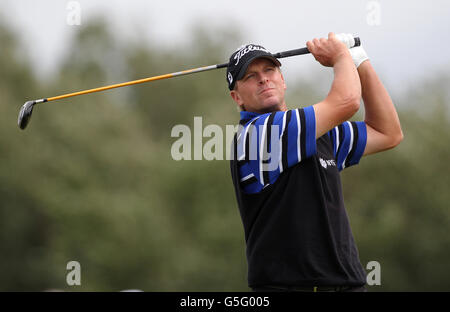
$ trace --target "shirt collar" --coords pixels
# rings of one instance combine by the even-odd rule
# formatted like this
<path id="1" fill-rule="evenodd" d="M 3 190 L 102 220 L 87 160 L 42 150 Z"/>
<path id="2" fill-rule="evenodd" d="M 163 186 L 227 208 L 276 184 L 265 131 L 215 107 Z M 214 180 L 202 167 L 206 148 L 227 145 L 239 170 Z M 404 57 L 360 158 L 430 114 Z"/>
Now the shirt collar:
<path id="1" fill-rule="evenodd" d="M 262 115 L 254 112 L 245 111 L 241 111 L 240 114 L 240 120 L 247 120 L 252 119 L 257 116 Z"/>

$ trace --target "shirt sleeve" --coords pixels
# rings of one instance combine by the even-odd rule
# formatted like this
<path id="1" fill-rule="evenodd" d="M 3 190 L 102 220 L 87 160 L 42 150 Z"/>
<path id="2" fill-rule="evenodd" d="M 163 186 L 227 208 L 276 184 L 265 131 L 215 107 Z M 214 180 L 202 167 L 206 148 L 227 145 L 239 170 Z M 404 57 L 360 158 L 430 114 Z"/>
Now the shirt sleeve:
<path id="1" fill-rule="evenodd" d="M 250 193 L 255 193 L 260 191 L 265 187 L 275 182 L 280 174 L 288 168 L 315 154 L 316 152 L 316 141 L 315 134 L 316 128 L 314 110 L 312 106 L 291 110 L 283 112 L 276 112 L 259 115 L 246 123 L 238 132 L 237 147 L 238 162 L 241 184 L 245 192 Z"/>
<path id="2" fill-rule="evenodd" d="M 360 121 L 358 122 L 353 122 L 347 121 L 327 132 L 330 138 L 332 143 L 334 155 L 336 160 L 339 171 L 351 166 L 358 164 L 364 152 L 367 140 L 367 131 L 365 122 Z"/>

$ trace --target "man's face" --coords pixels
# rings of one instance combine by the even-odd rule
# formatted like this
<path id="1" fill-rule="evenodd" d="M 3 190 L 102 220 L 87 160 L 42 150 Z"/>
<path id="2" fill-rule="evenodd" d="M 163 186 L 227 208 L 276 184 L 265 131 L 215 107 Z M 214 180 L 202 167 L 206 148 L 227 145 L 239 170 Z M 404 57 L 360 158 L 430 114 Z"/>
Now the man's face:
<path id="1" fill-rule="evenodd" d="M 243 110 L 258 113 L 265 113 L 275 111 L 286 111 L 286 106 L 284 98 L 286 87 L 283 77 L 278 67 L 271 61 L 265 58 L 257 58 L 248 67 L 244 77 L 236 82 L 235 89 L 230 92 L 233 99 Z"/>

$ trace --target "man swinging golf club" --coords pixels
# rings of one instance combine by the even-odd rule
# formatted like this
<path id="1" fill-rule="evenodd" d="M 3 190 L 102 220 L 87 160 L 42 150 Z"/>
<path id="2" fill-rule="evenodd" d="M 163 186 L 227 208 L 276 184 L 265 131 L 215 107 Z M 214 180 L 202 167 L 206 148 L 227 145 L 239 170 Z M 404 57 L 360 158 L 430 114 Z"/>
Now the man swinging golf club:
<path id="1" fill-rule="evenodd" d="M 227 67 L 227 79 L 232 98 L 242 110 L 240 123 L 242 127 L 235 138 L 234 157 L 231 162 L 232 176 L 240 211 L 244 226 L 247 249 L 249 286 L 255 290 L 364 290 L 365 273 L 360 263 L 344 206 L 339 171 L 347 167 L 357 164 L 362 156 L 379 152 L 394 147 L 399 144 L 403 136 L 395 108 L 388 94 L 371 65 L 358 39 L 346 34 L 335 35 L 331 32 L 326 39 L 322 38 L 306 42 L 308 47 L 272 54 L 259 45 L 248 45 L 232 54 L 229 63 L 213 65 L 40 99 L 26 102 L 19 111 L 18 122 L 19 129 L 26 129 L 35 105 L 71 97 Z M 281 64 L 277 59 L 311 53 L 322 66 L 333 67 L 334 79 L 330 91 L 324 100 L 311 106 L 288 110 L 284 98 L 286 84 L 279 68 Z M 358 111 L 361 95 L 365 106 L 365 122 L 351 122 L 347 121 Z"/>
<path id="2" fill-rule="evenodd" d="M 403 137 L 398 115 L 388 93 L 379 79 L 362 47 L 348 48 L 354 46 L 353 35 L 328 33 L 328 38 L 315 39 L 307 42 L 307 48 L 322 66 L 333 67 L 334 77 L 330 91 L 323 101 L 303 108 L 287 109 L 285 98 L 286 83 L 281 72 L 279 60 L 260 45 L 248 45 L 231 54 L 227 70 L 227 80 L 231 96 L 240 109 L 240 127 L 234 141 L 234 156 L 231 161 L 231 173 L 245 234 L 248 269 L 248 285 L 255 291 L 365 291 L 366 275 L 359 258 L 344 205 L 339 171 L 359 163 L 362 156 L 379 152 L 392 148 L 399 144 Z M 364 103 L 365 112 L 364 121 L 356 122 L 347 121 L 359 110 L 361 96 Z M 267 165 L 275 160 L 276 165 Z"/>

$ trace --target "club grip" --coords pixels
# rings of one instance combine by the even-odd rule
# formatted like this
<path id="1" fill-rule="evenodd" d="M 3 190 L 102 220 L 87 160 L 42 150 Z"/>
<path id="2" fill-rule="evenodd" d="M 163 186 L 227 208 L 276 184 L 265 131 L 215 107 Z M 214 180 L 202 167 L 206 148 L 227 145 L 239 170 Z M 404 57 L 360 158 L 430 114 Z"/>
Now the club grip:
<path id="1" fill-rule="evenodd" d="M 310 53 L 308 49 L 306 48 L 307 47 L 303 48 L 291 50 L 286 51 L 273 54 L 274 57 L 279 58 L 283 58 L 297 55 L 301 55 Z M 355 43 L 353 47 L 360 46 L 361 44 L 360 38 L 359 37 L 355 37 L 354 39 Z"/>

